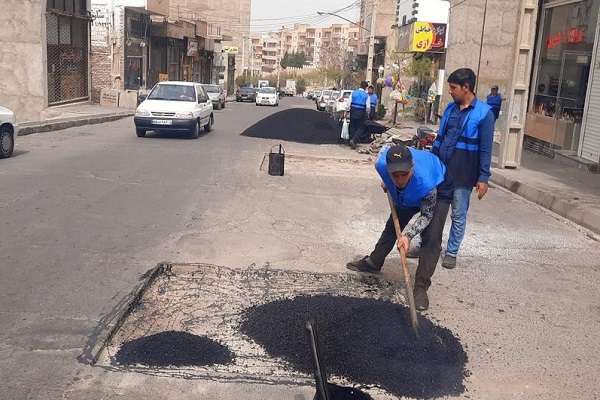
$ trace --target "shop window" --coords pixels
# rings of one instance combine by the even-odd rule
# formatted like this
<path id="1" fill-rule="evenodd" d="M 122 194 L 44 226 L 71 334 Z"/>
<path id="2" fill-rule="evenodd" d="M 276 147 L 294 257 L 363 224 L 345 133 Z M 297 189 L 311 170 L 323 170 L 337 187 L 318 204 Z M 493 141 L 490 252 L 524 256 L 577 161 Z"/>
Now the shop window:
<path id="1" fill-rule="evenodd" d="M 542 14 L 541 27 L 542 31 L 538 44 L 538 55 L 535 78 L 531 90 L 533 94 L 527 118 L 526 134 L 550 143 L 560 149 L 576 151 L 578 146 L 595 35 L 599 0 L 587 0 L 578 3 L 545 8 Z"/>

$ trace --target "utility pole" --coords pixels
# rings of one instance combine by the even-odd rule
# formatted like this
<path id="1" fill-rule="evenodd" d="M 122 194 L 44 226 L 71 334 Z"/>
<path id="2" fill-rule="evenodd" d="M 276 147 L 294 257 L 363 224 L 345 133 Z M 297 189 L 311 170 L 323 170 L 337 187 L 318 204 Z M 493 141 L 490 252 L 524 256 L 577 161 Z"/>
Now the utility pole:
<path id="1" fill-rule="evenodd" d="M 372 78 L 373 74 L 373 65 L 375 38 L 375 32 L 376 20 L 377 8 L 378 0 L 373 0 L 371 15 L 370 33 L 369 42 L 368 58 L 367 63 L 366 81 L 371 83 Z"/>

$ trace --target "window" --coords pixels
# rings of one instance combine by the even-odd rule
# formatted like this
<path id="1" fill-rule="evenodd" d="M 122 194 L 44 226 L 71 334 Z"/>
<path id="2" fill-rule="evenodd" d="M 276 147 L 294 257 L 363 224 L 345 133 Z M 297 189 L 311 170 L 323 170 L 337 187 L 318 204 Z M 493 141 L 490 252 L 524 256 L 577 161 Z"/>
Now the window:
<path id="1" fill-rule="evenodd" d="M 152 91 L 149 95 L 147 99 L 154 100 L 183 101 L 189 102 L 196 101 L 196 94 L 193 86 L 189 85 L 180 85 L 162 84 L 158 84 Z"/>

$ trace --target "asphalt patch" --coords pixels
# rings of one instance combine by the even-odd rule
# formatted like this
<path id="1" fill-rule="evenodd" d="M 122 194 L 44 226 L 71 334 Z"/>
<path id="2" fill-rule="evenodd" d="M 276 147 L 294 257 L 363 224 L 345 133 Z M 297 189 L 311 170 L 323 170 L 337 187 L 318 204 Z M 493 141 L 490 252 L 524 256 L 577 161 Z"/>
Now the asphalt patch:
<path id="1" fill-rule="evenodd" d="M 116 362 L 121 365 L 136 365 L 140 364 L 152 367 L 183 366 L 208 366 L 218 364 L 226 365 L 233 361 L 233 354 L 228 348 L 206 337 L 179 331 L 166 331 L 132 340 L 123 344 L 115 356 Z"/>
<path id="2" fill-rule="evenodd" d="M 315 144 L 336 144 L 340 142 L 341 126 L 327 113 L 309 109 L 299 108 L 292 108 L 268 116 L 245 130 L 241 135 L 249 137 L 280 140 L 293 142 Z"/>
<path id="3" fill-rule="evenodd" d="M 328 394 L 330 400 L 373 400 L 373 398 L 368 394 L 358 389 L 350 387 L 346 387 L 333 384 L 328 384 Z M 314 400 L 321 400 L 320 396 L 316 395 Z"/>
<path id="4" fill-rule="evenodd" d="M 417 339 L 412 331 L 408 307 L 382 300 L 342 296 L 316 295 L 282 299 L 246 309 L 240 328 L 242 332 L 264 348 L 270 356 L 282 359 L 292 368 L 305 373 L 313 373 L 311 355 L 304 329 L 307 320 L 314 319 L 318 327 L 321 351 L 324 363 L 329 373 L 364 385 L 377 386 L 395 395 L 417 398 L 429 398 L 458 395 L 464 392 L 467 356 L 459 340 L 449 329 L 437 325 L 419 315 L 420 335 Z"/>

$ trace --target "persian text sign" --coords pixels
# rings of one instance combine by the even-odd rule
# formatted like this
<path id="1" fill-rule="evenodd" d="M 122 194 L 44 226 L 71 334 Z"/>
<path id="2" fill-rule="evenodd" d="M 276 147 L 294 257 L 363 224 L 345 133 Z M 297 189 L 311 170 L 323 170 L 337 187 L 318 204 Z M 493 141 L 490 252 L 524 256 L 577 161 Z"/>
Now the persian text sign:
<path id="1" fill-rule="evenodd" d="M 418 52 L 441 52 L 445 47 L 446 33 L 447 25 L 445 24 L 422 22 L 414 22 L 413 27 L 411 47 L 411 51 Z"/>

